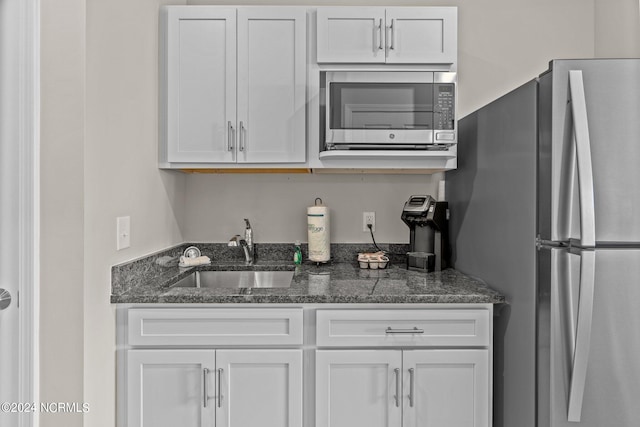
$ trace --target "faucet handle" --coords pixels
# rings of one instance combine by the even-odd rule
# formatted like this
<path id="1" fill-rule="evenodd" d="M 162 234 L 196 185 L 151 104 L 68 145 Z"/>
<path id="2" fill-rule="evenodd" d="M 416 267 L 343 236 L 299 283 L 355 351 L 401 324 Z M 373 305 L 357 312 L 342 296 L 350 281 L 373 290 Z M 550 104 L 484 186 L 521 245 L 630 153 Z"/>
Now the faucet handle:
<path id="1" fill-rule="evenodd" d="M 239 241 L 244 239 L 239 235 L 235 235 L 229 240 L 228 245 L 230 247 L 236 247 L 240 246 L 240 245 Z"/>

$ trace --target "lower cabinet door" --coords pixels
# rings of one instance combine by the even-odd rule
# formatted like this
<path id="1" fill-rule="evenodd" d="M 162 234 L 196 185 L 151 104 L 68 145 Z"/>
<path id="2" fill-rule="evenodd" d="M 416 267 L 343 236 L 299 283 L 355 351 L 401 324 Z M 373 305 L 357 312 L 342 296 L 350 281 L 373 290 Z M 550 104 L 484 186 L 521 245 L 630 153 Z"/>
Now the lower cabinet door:
<path id="1" fill-rule="evenodd" d="M 402 365 L 401 350 L 317 350 L 316 355 L 316 427 L 353 427 L 357 426 L 378 427 L 401 427 L 402 422 L 401 373 Z"/>
<path id="2" fill-rule="evenodd" d="M 213 397 L 215 354 L 214 350 L 129 350 L 127 358 L 127 427 L 209 427 L 214 426 L 214 401 L 208 397 Z"/>
<path id="3" fill-rule="evenodd" d="M 489 361 L 488 350 L 403 350 L 404 427 L 489 427 Z"/>
<path id="4" fill-rule="evenodd" d="M 216 407 L 216 427 L 302 427 L 302 350 L 216 350 L 217 396 Z"/>

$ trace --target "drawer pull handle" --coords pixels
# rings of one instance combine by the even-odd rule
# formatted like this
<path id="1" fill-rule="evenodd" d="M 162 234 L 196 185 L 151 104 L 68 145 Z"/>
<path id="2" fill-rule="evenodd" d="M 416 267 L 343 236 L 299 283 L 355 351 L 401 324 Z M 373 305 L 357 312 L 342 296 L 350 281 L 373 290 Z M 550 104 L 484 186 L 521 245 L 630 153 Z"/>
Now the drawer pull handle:
<path id="1" fill-rule="evenodd" d="M 385 331 L 386 334 L 422 334 L 424 333 L 424 329 L 420 329 L 416 327 L 412 329 L 394 329 L 390 327 L 388 327 Z"/>

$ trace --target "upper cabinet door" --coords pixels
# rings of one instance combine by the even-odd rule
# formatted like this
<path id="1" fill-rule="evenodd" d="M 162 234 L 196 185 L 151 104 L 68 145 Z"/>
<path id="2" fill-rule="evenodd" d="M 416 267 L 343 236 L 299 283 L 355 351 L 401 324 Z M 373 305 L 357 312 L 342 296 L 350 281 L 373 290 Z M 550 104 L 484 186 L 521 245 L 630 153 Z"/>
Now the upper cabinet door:
<path id="1" fill-rule="evenodd" d="M 457 9 L 453 7 L 425 7 L 421 8 L 386 8 L 387 39 L 387 63 L 455 64 L 457 60 Z"/>
<path id="2" fill-rule="evenodd" d="M 322 7 L 317 9 L 317 62 L 356 63 L 385 63 L 385 9 L 381 7 Z"/>
<path id="3" fill-rule="evenodd" d="M 233 139 L 233 128 L 236 118 L 236 10 L 232 8 L 187 7 L 171 7 L 166 9 L 165 60 L 166 79 L 165 126 L 162 130 L 166 139 L 166 157 L 169 162 L 229 162 L 234 160 Z"/>
<path id="4" fill-rule="evenodd" d="M 317 9 L 317 63 L 392 63 L 415 64 L 442 64 L 455 65 L 457 61 L 457 7 L 404 7 L 388 8 L 374 7 L 370 8 L 350 7 L 322 7 Z"/>
<path id="5" fill-rule="evenodd" d="M 306 35 L 306 12 L 303 8 L 288 7 L 238 8 L 238 142 L 237 163 L 286 163 L 306 161 Z"/>

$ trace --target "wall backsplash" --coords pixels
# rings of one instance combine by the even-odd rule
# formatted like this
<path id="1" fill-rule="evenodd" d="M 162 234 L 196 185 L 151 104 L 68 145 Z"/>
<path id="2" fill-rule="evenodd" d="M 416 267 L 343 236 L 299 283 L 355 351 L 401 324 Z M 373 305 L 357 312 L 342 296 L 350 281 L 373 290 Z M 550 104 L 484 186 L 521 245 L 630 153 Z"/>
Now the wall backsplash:
<path id="1" fill-rule="evenodd" d="M 371 243 L 371 234 L 362 231 L 362 211 L 376 212 L 376 231 L 374 235 L 377 241 L 395 243 L 407 243 L 409 239 L 409 230 L 400 218 L 404 203 L 412 194 L 429 194 L 437 197 L 438 182 L 442 179 L 442 174 L 425 175 L 349 174 L 326 175 L 260 174 L 241 175 L 237 174 L 201 175 L 195 174 L 187 177 L 186 194 L 186 220 L 181 228 L 185 240 L 195 242 L 226 241 L 236 234 L 242 234 L 244 227 L 243 218 L 249 218 L 253 227 L 255 242 L 307 242 L 306 207 L 313 205 L 316 197 L 320 197 L 330 209 L 330 234 L 332 243 Z"/>

